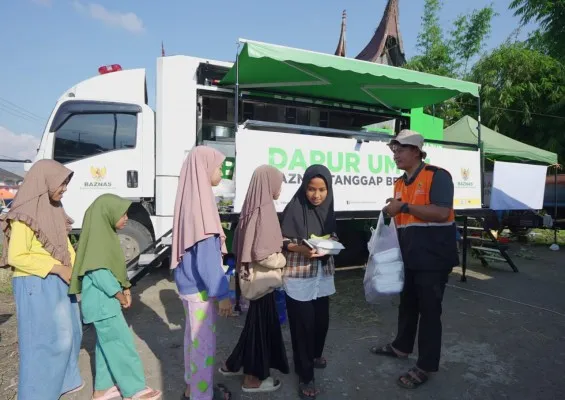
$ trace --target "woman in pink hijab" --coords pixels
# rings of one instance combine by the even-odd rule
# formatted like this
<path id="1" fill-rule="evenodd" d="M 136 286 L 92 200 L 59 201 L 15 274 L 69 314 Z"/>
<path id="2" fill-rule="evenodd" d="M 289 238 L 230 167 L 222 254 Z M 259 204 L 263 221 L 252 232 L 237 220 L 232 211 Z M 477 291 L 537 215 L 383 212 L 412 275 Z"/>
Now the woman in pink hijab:
<path id="1" fill-rule="evenodd" d="M 229 283 L 223 269 L 222 254 L 226 253 L 224 241 L 225 237 L 218 212 L 212 188 L 220 183 L 222 177 L 221 166 L 226 156 L 211 147 L 197 146 L 189 153 L 182 168 L 177 191 L 173 224 L 172 265 L 174 277 L 186 314 L 186 322 L 184 344 L 186 389 L 183 395 L 185 400 L 231 400 L 231 394 L 224 385 L 213 386 L 214 360 L 216 349 L 216 312 L 213 302 L 218 301 L 220 316 L 227 316 L 231 315 L 231 302 L 229 298 Z"/>
<path id="2" fill-rule="evenodd" d="M 245 324 L 238 343 L 220 371 L 224 376 L 245 375 L 241 389 L 247 393 L 273 392 L 280 388 L 281 382 L 270 377 L 270 369 L 276 369 L 285 374 L 289 374 L 289 367 L 276 306 L 274 289 L 282 285 L 282 269 L 287 261 L 282 254 L 283 238 L 273 200 L 278 199 L 283 181 L 283 174 L 272 166 L 262 165 L 254 171 L 241 212 L 234 239 L 234 246 L 243 295 L 251 301 Z"/>

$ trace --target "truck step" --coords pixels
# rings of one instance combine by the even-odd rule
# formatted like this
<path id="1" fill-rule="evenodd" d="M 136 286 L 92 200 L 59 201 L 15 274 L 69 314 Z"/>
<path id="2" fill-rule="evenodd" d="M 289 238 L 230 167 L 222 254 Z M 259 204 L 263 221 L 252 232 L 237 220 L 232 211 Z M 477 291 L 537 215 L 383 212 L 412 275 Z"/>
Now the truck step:
<path id="1" fill-rule="evenodd" d="M 163 237 L 161 240 L 161 244 L 164 245 L 168 246 L 172 245 L 172 234 L 171 236 Z"/>
<path id="2" fill-rule="evenodd" d="M 137 268 L 135 269 L 129 269 L 127 272 L 128 280 L 131 281 L 139 274 L 143 272 L 144 272 L 143 268 Z"/>
<path id="3" fill-rule="evenodd" d="M 147 254 L 142 254 L 139 256 L 138 265 L 141 266 L 145 266 L 151 264 L 159 255 L 157 254 L 149 253 Z"/>

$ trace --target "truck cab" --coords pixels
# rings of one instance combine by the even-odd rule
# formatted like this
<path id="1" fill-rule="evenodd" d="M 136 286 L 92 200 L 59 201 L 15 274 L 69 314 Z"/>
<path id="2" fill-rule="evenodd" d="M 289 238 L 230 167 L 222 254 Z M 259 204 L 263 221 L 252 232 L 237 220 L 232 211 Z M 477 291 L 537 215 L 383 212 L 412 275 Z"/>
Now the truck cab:
<path id="1" fill-rule="evenodd" d="M 101 194 L 111 192 L 132 200 L 134 204 L 130 210 L 131 222 L 120 236 L 126 258 L 131 259 L 152 242 L 154 235 L 150 219 L 150 204 L 145 200 L 154 198 L 155 145 L 154 124 L 154 112 L 147 104 L 145 69 L 136 69 L 99 75 L 78 84 L 69 89 L 58 99 L 45 128 L 36 159 L 53 159 L 65 165 L 74 172 L 72 180 L 64 199 L 66 211 L 74 220 L 73 230 L 79 233 L 86 208 Z"/>

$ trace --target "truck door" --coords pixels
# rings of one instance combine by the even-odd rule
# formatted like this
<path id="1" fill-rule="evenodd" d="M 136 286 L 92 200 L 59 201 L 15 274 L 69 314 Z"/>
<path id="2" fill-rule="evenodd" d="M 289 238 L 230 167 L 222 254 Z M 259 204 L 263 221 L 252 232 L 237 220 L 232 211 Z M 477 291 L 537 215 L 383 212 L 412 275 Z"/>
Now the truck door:
<path id="1" fill-rule="evenodd" d="M 154 189 L 154 159 L 153 112 L 145 105 L 112 102 L 77 100 L 68 100 L 59 104 L 50 122 L 48 132 L 44 136 L 42 145 L 44 152 L 41 158 L 51 158 L 67 166 L 74 174 L 63 200 L 67 212 L 75 221 L 74 228 L 80 228 L 85 210 L 100 194 L 111 193 L 134 200 L 146 197 L 153 197 Z"/>

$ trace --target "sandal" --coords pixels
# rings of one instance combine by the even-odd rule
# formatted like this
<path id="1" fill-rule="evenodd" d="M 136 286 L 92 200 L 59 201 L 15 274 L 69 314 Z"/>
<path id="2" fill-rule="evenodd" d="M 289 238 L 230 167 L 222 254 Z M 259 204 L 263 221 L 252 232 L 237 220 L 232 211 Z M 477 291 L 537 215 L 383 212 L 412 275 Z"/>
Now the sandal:
<path id="1" fill-rule="evenodd" d="M 240 371 L 234 372 L 233 372 L 227 369 L 227 368 L 225 365 L 221 367 L 218 370 L 222 375 L 226 377 L 241 376 L 243 375 L 243 369 L 238 370 Z"/>
<path id="2" fill-rule="evenodd" d="M 273 392 L 281 388 L 281 384 L 280 380 L 276 380 L 271 377 L 269 377 L 262 381 L 259 387 L 247 387 L 242 385 L 242 391 L 248 393 L 266 393 Z"/>
<path id="3" fill-rule="evenodd" d="M 402 356 L 398 354 L 395 351 L 390 343 L 381 347 L 377 346 L 370 348 L 370 352 L 373 354 L 381 356 L 392 357 L 390 358 L 406 359 L 409 357 L 407 356 Z"/>
<path id="4" fill-rule="evenodd" d="M 64 393 L 64 395 L 68 395 L 76 393 L 82 390 L 85 386 L 85 382 L 83 381 L 79 386 Z"/>
<path id="5" fill-rule="evenodd" d="M 319 394 L 319 390 L 316 389 L 314 380 L 313 380 L 309 383 L 304 383 L 300 382 L 299 384 L 298 393 L 299 397 L 304 400 L 315 400 L 318 394 Z M 308 394 L 308 392 L 314 393 L 312 394 Z"/>
<path id="6" fill-rule="evenodd" d="M 319 369 L 325 369 L 327 366 L 327 360 L 323 357 L 318 358 L 314 359 L 314 368 Z"/>
<path id="7" fill-rule="evenodd" d="M 413 367 L 405 374 L 401 376 L 397 379 L 397 383 L 400 387 L 411 390 L 416 389 L 428 381 L 429 377 L 425 372 L 416 367 Z"/>
<path id="8" fill-rule="evenodd" d="M 124 398 L 124 400 L 156 400 L 161 399 L 162 394 L 161 391 L 155 390 L 148 387 L 147 388 L 133 395 L 132 397 L 128 398 Z M 149 394 L 154 394 L 150 397 L 142 397 Z"/>
<path id="9" fill-rule="evenodd" d="M 213 400 L 231 400 L 232 398 L 232 393 L 228 390 L 226 386 L 222 384 L 218 384 L 214 386 L 213 393 Z"/>
<path id="10" fill-rule="evenodd" d="M 98 397 L 92 397 L 92 400 L 104 400 L 121 399 L 122 397 L 117 387 L 116 386 L 112 386 L 112 387 L 105 391 L 105 392 L 102 396 Z"/>

